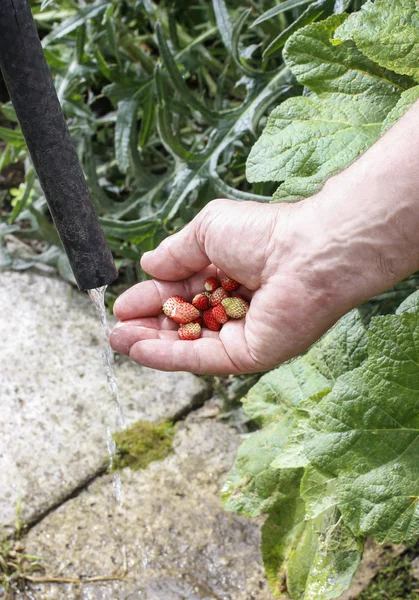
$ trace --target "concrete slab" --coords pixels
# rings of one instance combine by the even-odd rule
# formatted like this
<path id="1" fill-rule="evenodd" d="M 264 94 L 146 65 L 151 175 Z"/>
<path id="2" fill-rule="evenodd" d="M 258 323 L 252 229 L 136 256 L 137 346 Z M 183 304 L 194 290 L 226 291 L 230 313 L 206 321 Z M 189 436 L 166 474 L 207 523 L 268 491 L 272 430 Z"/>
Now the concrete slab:
<path id="1" fill-rule="evenodd" d="M 57 577 L 94 577 L 116 573 L 125 574 L 125 581 L 102 582 L 78 584 L 31 584 L 29 588 L 34 597 L 47 600 L 271 600 L 264 575 L 259 551 L 260 523 L 235 516 L 222 510 L 219 493 L 223 478 L 232 465 L 240 437 L 232 428 L 211 418 L 201 418 L 198 411 L 179 424 L 174 444 L 174 453 L 163 461 L 151 463 L 145 470 L 135 472 L 125 469 L 122 474 L 124 490 L 124 506 L 115 506 L 109 475 L 99 478 L 77 497 L 65 503 L 32 529 L 25 540 L 26 552 L 43 557 L 47 575 Z"/>
<path id="2" fill-rule="evenodd" d="M 102 331 L 90 300 L 63 281 L 30 272 L 1 272 L 0 280 L 0 529 L 14 520 L 16 507 L 21 496 L 22 502 L 21 518 L 26 522 L 34 521 L 51 507 L 59 503 L 102 468 L 106 456 L 105 425 L 114 418 L 101 361 Z M 142 368 L 119 357 L 116 368 L 127 424 L 143 419 L 170 418 L 202 400 L 206 393 L 206 387 L 200 379 L 188 373 L 164 373 Z"/>

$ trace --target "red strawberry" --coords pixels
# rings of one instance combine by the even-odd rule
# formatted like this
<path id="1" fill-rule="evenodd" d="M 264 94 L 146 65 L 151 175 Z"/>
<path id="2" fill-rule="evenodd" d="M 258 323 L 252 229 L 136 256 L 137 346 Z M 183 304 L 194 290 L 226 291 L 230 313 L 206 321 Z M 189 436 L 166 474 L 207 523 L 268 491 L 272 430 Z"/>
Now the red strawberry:
<path id="1" fill-rule="evenodd" d="M 209 309 L 203 312 L 203 321 L 207 328 L 213 331 L 217 331 L 219 330 L 221 325 L 220 324 L 215 318 L 213 313 L 213 309 Z"/>
<path id="2" fill-rule="evenodd" d="M 171 303 L 166 311 L 166 302 L 164 306 L 164 313 L 170 318 L 177 323 L 184 324 L 189 323 L 196 319 L 200 316 L 200 312 L 193 305 L 188 302 L 180 302 L 176 301 L 178 302 Z"/>
<path id="3" fill-rule="evenodd" d="M 221 304 L 219 304 L 212 309 L 212 312 L 213 316 L 217 322 L 221 324 L 225 324 L 229 319 L 229 318 L 224 308 Z"/>
<path id="4" fill-rule="evenodd" d="M 195 323 L 200 325 L 202 327 L 203 320 L 202 317 L 198 317 L 198 318 L 192 321 L 191 323 Z"/>
<path id="5" fill-rule="evenodd" d="M 204 289 L 209 292 L 211 293 L 215 291 L 219 286 L 220 285 L 218 279 L 215 277 L 208 277 L 204 282 Z"/>
<path id="6" fill-rule="evenodd" d="M 191 323 L 193 322 L 185 324 L 181 324 L 178 330 L 178 335 L 181 340 L 195 340 L 201 338 L 201 326 L 197 323 Z"/>
<path id="7" fill-rule="evenodd" d="M 211 294 L 210 299 L 210 303 L 212 307 L 214 307 L 220 304 L 222 300 L 228 297 L 228 293 L 221 287 L 219 287 Z"/>
<path id="8" fill-rule="evenodd" d="M 223 299 L 222 304 L 228 316 L 234 319 L 240 319 L 244 317 L 248 311 L 249 305 L 244 299 L 237 297 Z"/>
<path id="9" fill-rule="evenodd" d="M 231 278 L 227 276 L 226 276 L 221 279 L 221 285 L 227 292 L 231 292 L 236 290 L 241 286 L 238 282 Z"/>
<path id="10" fill-rule="evenodd" d="M 170 317 L 172 312 L 178 304 L 186 302 L 186 300 L 182 297 L 178 296 L 175 296 L 168 298 L 162 307 L 162 310 L 165 315 Z"/>
<path id="11" fill-rule="evenodd" d="M 193 306 L 200 310 L 205 310 L 209 308 L 210 304 L 210 295 L 212 295 L 208 292 L 203 292 L 196 295 L 195 296 L 192 301 Z"/>

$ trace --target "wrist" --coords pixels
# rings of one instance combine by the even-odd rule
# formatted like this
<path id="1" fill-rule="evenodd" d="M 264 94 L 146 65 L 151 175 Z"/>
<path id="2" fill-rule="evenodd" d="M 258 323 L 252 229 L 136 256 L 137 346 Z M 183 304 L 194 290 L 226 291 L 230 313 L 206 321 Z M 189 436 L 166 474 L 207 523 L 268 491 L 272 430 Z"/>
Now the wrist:
<path id="1" fill-rule="evenodd" d="M 334 253 L 339 260 L 340 268 L 339 286 L 352 306 L 358 305 L 372 296 L 380 293 L 419 269 L 419 187 L 414 186 L 409 178 L 404 178 L 401 174 L 396 176 L 393 170 L 374 165 L 370 159 L 359 161 L 347 170 L 330 180 L 319 195 L 318 202 L 318 220 L 330 252 Z"/>

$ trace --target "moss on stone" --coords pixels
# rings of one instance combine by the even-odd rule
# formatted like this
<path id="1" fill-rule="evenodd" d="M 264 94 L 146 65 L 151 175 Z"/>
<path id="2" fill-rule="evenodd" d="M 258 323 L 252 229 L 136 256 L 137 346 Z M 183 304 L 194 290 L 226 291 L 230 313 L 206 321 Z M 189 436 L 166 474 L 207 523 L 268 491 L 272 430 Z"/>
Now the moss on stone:
<path id="1" fill-rule="evenodd" d="M 129 466 L 133 470 L 137 470 L 146 468 L 150 462 L 163 459 L 171 453 L 173 440 L 175 431 L 174 426 L 170 421 L 162 421 L 155 423 L 146 420 L 136 422 L 133 426 L 123 431 L 113 434 L 117 447 L 113 470 L 117 471 Z"/>

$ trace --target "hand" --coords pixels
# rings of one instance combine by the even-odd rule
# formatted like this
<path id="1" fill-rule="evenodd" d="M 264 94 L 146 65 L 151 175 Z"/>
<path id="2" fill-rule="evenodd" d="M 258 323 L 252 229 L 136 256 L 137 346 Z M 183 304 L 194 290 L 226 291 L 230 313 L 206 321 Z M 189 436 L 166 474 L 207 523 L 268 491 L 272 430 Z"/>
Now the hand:
<path id="1" fill-rule="evenodd" d="M 227 200 L 212 201 L 189 225 L 180 232 L 166 239 L 155 251 L 144 255 L 141 263 L 144 270 L 156 278 L 134 286 L 116 300 L 114 311 L 120 322 L 112 333 L 111 344 L 115 350 L 130 356 L 136 363 L 163 370 L 180 370 L 198 373 L 245 373 L 267 370 L 303 351 L 327 330 L 340 315 L 342 307 L 332 310 L 332 299 L 326 286 L 312 284 L 307 272 L 312 270 L 311 264 L 316 262 L 313 221 L 304 223 L 303 204 L 297 205 L 267 205 L 250 202 L 243 203 Z M 241 283 L 240 293 L 252 301 L 245 320 L 230 321 L 217 333 L 203 328 L 203 337 L 196 341 L 180 341 L 177 332 L 177 325 L 160 313 L 163 302 L 172 295 L 180 295 L 190 299 L 203 288 L 203 282 L 210 275 L 220 274 L 220 270 Z"/>
<path id="2" fill-rule="evenodd" d="M 163 370 L 181 370 L 199 373 L 245 373 L 267 370 L 306 350 L 344 313 L 419 269 L 419 204 L 418 200 L 419 178 L 419 138 L 417 134 L 419 107 L 418 101 L 395 126 L 350 167 L 327 182 L 322 191 L 315 196 L 299 203 L 270 205 L 222 200 L 212 202 L 183 230 L 167 239 L 154 251 L 143 256 L 142 267 L 156 279 L 133 286 L 116 301 L 114 311 L 120 322 L 111 335 L 112 347 L 142 365 Z M 245 320 L 227 322 L 219 333 L 204 329 L 202 338 L 195 341 L 179 341 L 175 323 L 160 314 L 163 302 L 172 295 L 180 295 L 189 299 L 202 290 L 203 280 L 219 270 L 243 284 L 240 292 L 252 301 Z"/>

